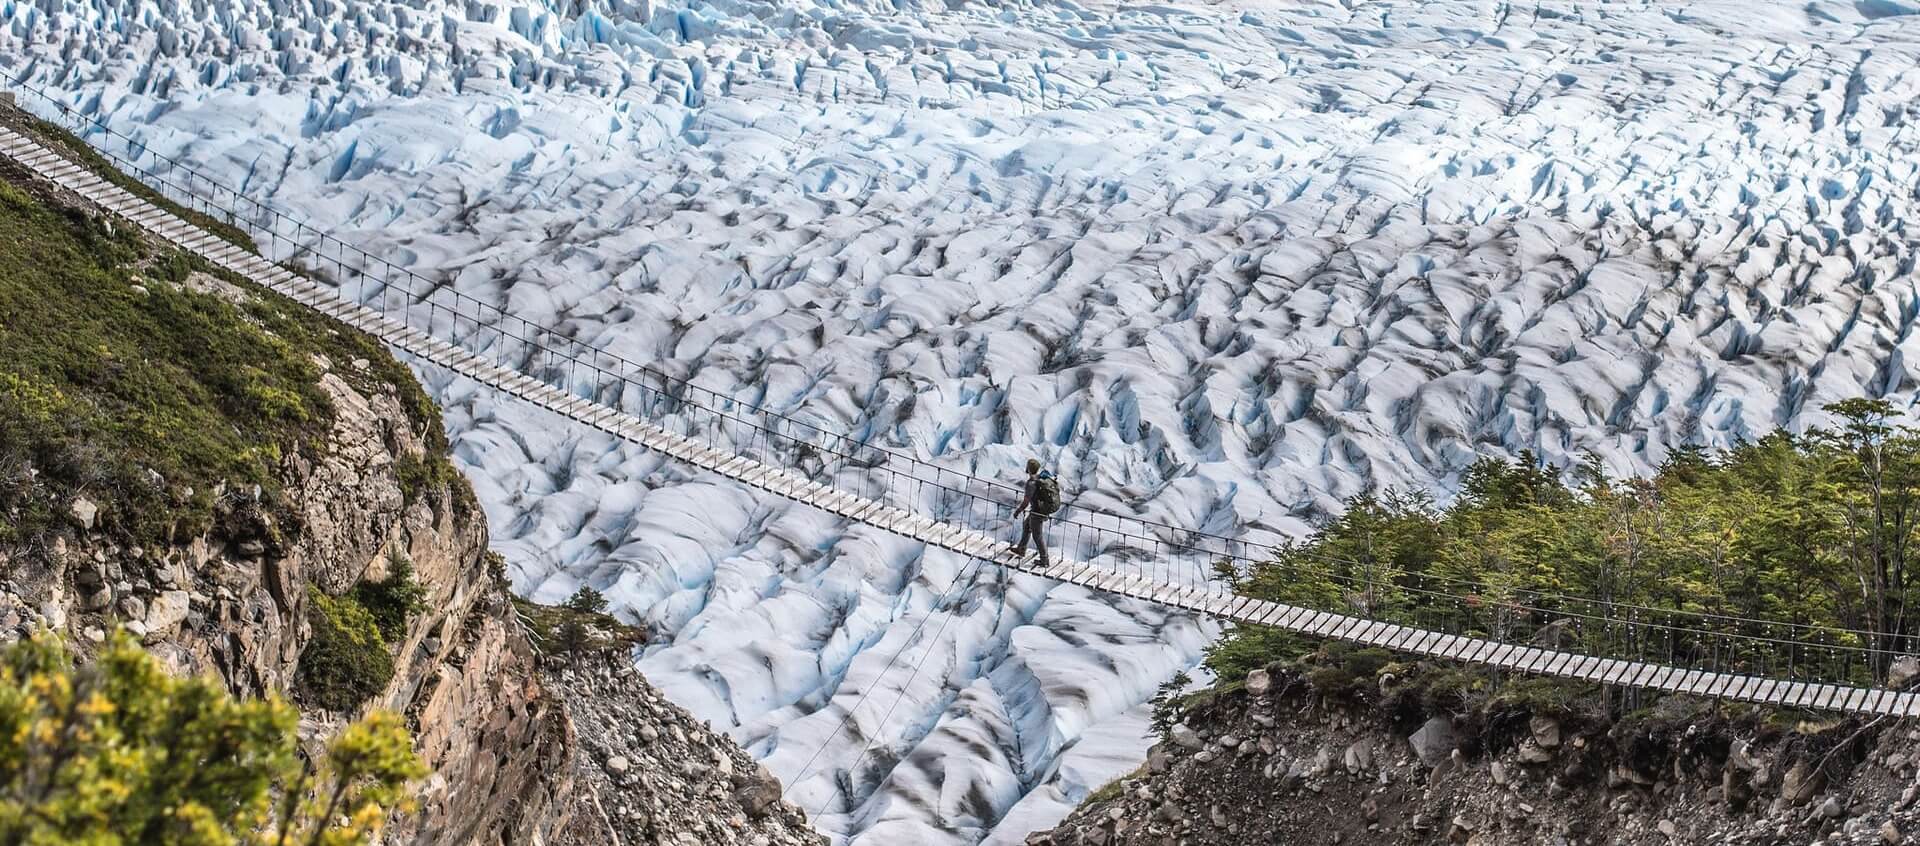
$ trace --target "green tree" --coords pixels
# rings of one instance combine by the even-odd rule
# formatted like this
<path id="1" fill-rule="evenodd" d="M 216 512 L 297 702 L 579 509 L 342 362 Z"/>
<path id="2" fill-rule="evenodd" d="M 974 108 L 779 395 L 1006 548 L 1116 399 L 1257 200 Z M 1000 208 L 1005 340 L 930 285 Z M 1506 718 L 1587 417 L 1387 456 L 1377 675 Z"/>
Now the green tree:
<path id="1" fill-rule="evenodd" d="M 387 577 L 379 582 L 365 581 L 355 586 L 351 595 L 371 617 L 385 640 L 391 643 L 401 641 L 411 619 L 425 608 L 426 590 L 416 579 L 410 560 L 396 552 L 390 556 Z"/>
<path id="2" fill-rule="evenodd" d="M 379 712 L 341 732 L 318 761 L 301 760 L 296 732 L 298 712 L 280 699 L 236 701 L 211 678 L 174 678 L 128 637 L 116 637 L 92 663 L 78 666 L 56 637 L 43 635 L 0 649 L 0 843 L 111 845 L 161 843 L 185 846 L 348 846 L 372 842 L 391 815 L 411 806 L 405 786 L 426 773 L 397 717 Z"/>
<path id="3" fill-rule="evenodd" d="M 1150 700 L 1151 713 L 1150 730 L 1154 736 L 1163 741 L 1167 739 L 1173 727 L 1181 721 L 1185 714 L 1183 691 L 1191 682 L 1190 676 L 1184 671 L 1177 671 L 1173 676 L 1159 686 L 1155 694 Z"/>
<path id="4" fill-rule="evenodd" d="M 590 614 L 597 614 L 604 613 L 608 607 L 608 601 L 601 593 L 590 587 L 583 586 L 576 591 L 565 603 L 564 607 L 574 611 Z"/>
<path id="5" fill-rule="evenodd" d="M 1881 400 L 1853 400 L 1828 406 L 1839 424 L 1802 435 L 1778 432 L 1723 450 L 1677 448 L 1651 478 L 1612 478 L 1591 458 L 1562 474 L 1524 454 L 1514 461 L 1480 460 L 1463 474 L 1459 496 L 1447 507 L 1393 492 L 1359 496 L 1307 538 L 1281 545 L 1236 582 L 1242 593 L 1295 605 L 1443 630 L 1549 642 L 1596 653 L 1623 650 L 1667 660 L 1706 656 L 1753 667 L 1810 661 L 1853 667 L 1862 677 L 1884 673 L 1890 655 L 1915 652 L 1920 634 L 1920 567 L 1911 559 L 1920 530 L 1920 430 L 1896 422 L 1896 408 Z M 1208 665 L 1227 681 L 1271 660 L 1299 658 L 1316 647 L 1311 639 L 1240 626 L 1209 651 Z M 1636 606 L 1619 617 L 1667 627 L 1632 628 L 1595 620 L 1599 602 Z M 1846 662 L 1847 650 L 1873 646 L 1871 660 Z"/>
<path id="6" fill-rule="evenodd" d="M 590 630 L 579 615 L 570 615 L 559 626 L 556 636 L 560 650 L 566 653 L 580 653 L 586 651 L 592 643 Z"/>
<path id="7" fill-rule="evenodd" d="M 1875 645 L 1891 652 L 1899 647 L 1900 637 L 1909 633 L 1908 600 L 1917 585 L 1908 558 L 1920 515 L 1920 430 L 1890 423 L 1896 411 L 1885 399 L 1851 399 L 1823 407 L 1841 419 L 1839 429 L 1813 432 L 1813 443 L 1825 451 L 1828 491 L 1843 517 L 1844 554 L 1851 567 L 1866 621 L 1880 640 Z"/>

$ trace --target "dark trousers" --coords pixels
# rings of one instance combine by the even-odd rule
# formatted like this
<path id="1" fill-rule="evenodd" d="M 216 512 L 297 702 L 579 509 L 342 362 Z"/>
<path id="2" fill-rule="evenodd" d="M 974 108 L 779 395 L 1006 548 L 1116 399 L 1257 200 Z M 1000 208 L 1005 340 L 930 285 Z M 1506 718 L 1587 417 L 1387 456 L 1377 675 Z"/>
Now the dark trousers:
<path id="1" fill-rule="evenodd" d="M 1043 530 L 1044 524 L 1049 515 L 1041 514 L 1030 510 L 1026 515 L 1022 523 L 1022 530 L 1020 538 L 1016 545 L 1016 550 L 1025 551 L 1030 537 L 1033 541 L 1036 548 L 1039 562 L 1044 565 L 1048 562 L 1048 552 Z"/>

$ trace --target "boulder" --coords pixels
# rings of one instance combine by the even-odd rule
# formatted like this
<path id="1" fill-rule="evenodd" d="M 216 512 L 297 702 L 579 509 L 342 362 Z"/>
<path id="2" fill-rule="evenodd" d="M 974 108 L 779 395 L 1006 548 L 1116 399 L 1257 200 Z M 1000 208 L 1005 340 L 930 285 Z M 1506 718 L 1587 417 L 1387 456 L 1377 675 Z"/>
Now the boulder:
<path id="1" fill-rule="evenodd" d="M 1163 773 L 1169 771 L 1171 764 L 1171 757 L 1163 747 L 1157 745 L 1148 752 L 1147 763 L 1150 771 L 1154 773 Z"/>
<path id="2" fill-rule="evenodd" d="M 1437 716 L 1430 719 L 1418 730 L 1407 739 L 1412 749 L 1425 766 L 1434 766 L 1449 759 L 1449 754 L 1458 745 L 1458 736 L 1450 720 L 1446 718 Z"/>
<path id="3" fill-rule="evenodd" d="M 84 497 L 77 497 L 70 506 L 70 513 L 82 529 L 90 531 L 95 527 L 97 515 L 99 510 L 97 505 Z"/>
<path id="4" fill-rule="evenodd" d="M 1820 790 L 1824 783 L 1824 776 L 1820 771 L 1811 767 L 1804 760 L 1795 764 L 1783 777 L 1780 797 L 1790 806 L 1796 807 L 1805 804 Z"/>
<path id="5" fill-rule="evenodd" d="M 1552 761 L 1552 754 L 1530 738 L 1521 743 L 1517 751 L 1516 756 L 1521 762 L 1529 764 L 1543 764 Z"/>
<path id="6" fill-rule="evenodd" d="M 160 593 L 146 608 L 144 623 L 148 632 L 158 636 L 169 634 L 187 618 L 190 607 L 190 592 L 175 590 Z"/>
<path id="7" fill-rule="evenodd" d="M 1452 819 L 1450 835 L 1451 839 L 1463 839 L 1473 834 L 1478 828 L 1477 822 L 1464 814 L 1457 815 Z"/>
<path id="8" fill-rule="evenodd" d="M 1911 685 L 1916 679 L 1920 679 L 1920 657 L 1908 655 L 1902 655 L 1895 659 L 1889 668 L 1887 683 L 1892 689 L 1904 689 Z"/>
<path id="9" fill-rule="evenodd" d="M 1614 768 L 1609 777 L 1609 785 L 1615 787 L 1631 784 L 1642 787 L 1652 787 L 1655 783 L 1654 779 L 1622 763 Z"/>
<path id="10" fill-rule="evenodd" d="M 1255 697 L 1265 696 L 1271 688 L 1271 677 L 1266 669 L 1255 669 L 1246 677 L 1246 689 L 1249 694 Z"/>
<path id="11" fill-rule="evenodd" d="M 1204 742 L 1194 730 L 1183 723 L 1174 726 L 1170 732 L 1169 739 L 1175 744 L 1184 748 L 1193 749 L 1199 749 L 1205 746 Z"/>
<path id="12" fill-rule="evenodd" d="M 1348 746 L 1343 754 L 1342 763 L 1347 772 L 1354 774 L 1361 774 L 1372 770 L 1373 764 L 1373 755 L 1370 743 L 1363 738 Z"/>
<path id="13" fill-rule="evenodd" d="M 1554 749 L 1562 744 L 1562 733 L 1559 721 L 1551 717 L 1539 716 L 1533 716 L 1529 722 L 1530 733 L 1535 744 L 1544 749 Z"/>
<path id="14" fill-rule="evenodd" d="M 781 784 L 763 764 L 756 766 L 753 777 L 746 780 L 746 784 L 735 792 L 735 796 L 748 815 L 755 819 L 763 818 L 781 803 Z"/>

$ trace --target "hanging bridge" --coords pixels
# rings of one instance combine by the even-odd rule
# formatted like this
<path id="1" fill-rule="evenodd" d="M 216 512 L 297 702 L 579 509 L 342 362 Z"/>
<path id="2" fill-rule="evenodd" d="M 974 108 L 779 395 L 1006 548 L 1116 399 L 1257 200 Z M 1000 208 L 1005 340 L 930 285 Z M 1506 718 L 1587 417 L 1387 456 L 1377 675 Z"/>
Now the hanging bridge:
<path id="1" fill-rule="evenodd" d="M 1015 487 L 975 476 L 963 459 L 924 458 L 710 390 L 582 341 L 560 328 L 541 326 L 347 244 L 65 108 L 45 93 L 23 87 L 118 168 L 179 205 L 245 231 L 255 244 L 243 247 L 114 183 L 85 165 L 24 133 L 0 126 L 0 156 L 218 267 L 381 339 L 390 347 L 700 469 L 924 544 L 1040 576 L 1219 618 L 1444 660 L 1629 688 L 1868 715 L 1920 716 L 1920 694 L 1861 683 L 1894 660 L 1871 633 L 1652 608 L 1529 591 L 1490 592 L 1484 585 L 1401 573 L 1386 581 L 1345 571 L 1321 573 L 1359 597 L 1383 591 L 1449 612 L 1419 626 L 1242 596 L 1214 575 L 1222 566 L 1243 571 L 1272 557 L 1266 544 L 1070 504 L 1048 525 L 1055 556 L 1049 564 L 1009 554 Z"/>

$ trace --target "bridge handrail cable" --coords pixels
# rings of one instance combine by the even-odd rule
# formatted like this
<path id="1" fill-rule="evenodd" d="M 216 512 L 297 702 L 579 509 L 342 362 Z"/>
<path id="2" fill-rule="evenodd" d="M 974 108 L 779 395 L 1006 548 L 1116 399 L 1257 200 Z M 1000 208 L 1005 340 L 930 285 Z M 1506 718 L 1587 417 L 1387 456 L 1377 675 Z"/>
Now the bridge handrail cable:
<path id="1" fill-rule="evenodd" d="M 849 464 L 878 461 L 908 465 L 913 470 L 887 469 L 937 493 L 982 500 L 1007 508 L 1018 489 L 999 481 L 975 476 L 868 441 L 836 433 L 763 405 L 723 394 L 535 323 L 379 257 L 251 197 L 171 157 L 158 154 L 148 145 L 66 105 L 51 93 L 27 81 L 25 73 L 11 81 L 53 108 L 87 134 L 106 134 L 121 140 L 130 154 L 167 162 L 168 169 L 186 174 L 186 186 L 96 144 L 95 152 L 113 158 L 127 169 L 213 208 L 217 206 L 193 189 L 197 180 L 259 212 L 251 217 L 226 207 L 219 210 L 229 223 L 244 221 L 280 239 L 278 225 L 284 221 L 312 242 L 287 241 L 298 248 L 292 257 L 309 256 L 332 262 L 344 273 L 378 281 L 378 297 L 396 289 L 392 281 L 371 271 L 374 264 L 407 281 L 405 293 L 412 305 L 448 309 L 454 335 L 458 336 L 463 304 L 490 317 L 466 317 L 478 331 L 490 331 L 538 353 L 561 357 L 574 366 L 584 366 L 619 383 L 627 383 L 767 435 L 786 438 Z M 1428 573 L 1410 574 L 1424 581 L 1471 589 L 1471 595 L 1452 594 L 1388 580 L 1380 581 L 1327 571 L 1326 575 L 1348 584 L 1460 602 L 1483 601 L 1520 611 L 1605 624 L 1630 622 L 1620 617 L 1565 607 L 1573 604 L 1644 615 L 1803 632 L 1872 644 L 1885 635 L 1872 632 L 1707 612 L 1660 608 L 1515 588 Z M 1168 552 L 1193 554 L 1246 566 L 1272 562 L 1274 547 L 1143 518 L 1073 506 L 1089 518 L 1062 517 L 1063 526 L 1166 547 Z M 1735 632 L 1706 632 L 1667 623 L 1635 619 L 1631 625 L 1688 634 L 1707 634 L 1749 642 L 1807 645 L 1803 642 Z M 1382 566 L 1293 547 L 1291 554 L 1364 571 Z M 1832 642 L 1818 648 L 1869 653 L 1888 650 Z M 670 392 L 632 381 L 632 373 L 642 373 L 677 391 Z M 755 422 L 741 412 L 791 428 L 786 433 Z M 947 474 L 989 494 L 946 484 Z M 349 252 L 361 258 L 362 267 L 350 267 L 341 259 Z M 1218 542 L 1218 550 L 1185 541 L 1181 538 Z M 445 307 L 431 300 L 436 296 L 452 297 L 455 305 Z M 427 286 L 424 298 L 414 292 L 415 281 Z M 520 321 L 522 332 L 511 332 L 508 319 Z M 335 288 L 345 295 L 345 281 L 335 280 Z M 275 223 L 261 226 L 260 217 L 269 215 Z M 932 479 L 918 474 L 921 467 L 932 471 Z M 1114 527 L 1101 526 L 1093 520 L 1113 521 Z M 795 437 L 793 429 L 818 439 Z M 1267 553 L 1257 557 L 1245 553 L 1257 549 Z M 710 398 L 704 403 L 686 394 Z M 1157 529 L 1175 538 L 1156 536 Z M 1504 590 L 1514 599 L 1499 599 Z M 438 314 L 427 317 L 431 328 Z M 328 246 L 336 255 L 323 255 Z"/>

